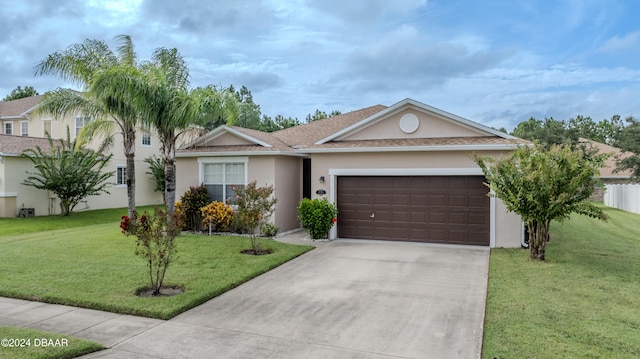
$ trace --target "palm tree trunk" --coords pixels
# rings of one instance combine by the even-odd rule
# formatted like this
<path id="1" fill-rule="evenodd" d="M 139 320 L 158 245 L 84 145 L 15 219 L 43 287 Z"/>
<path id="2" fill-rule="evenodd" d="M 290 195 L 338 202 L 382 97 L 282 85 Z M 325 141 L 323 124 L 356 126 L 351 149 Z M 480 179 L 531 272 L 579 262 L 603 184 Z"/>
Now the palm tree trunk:
<path id="1" fill-rule="evenodd" d="M 171 216 L 176 209 L 176 173 L 174 163 L 174 159 L 170 157 L 165 157 L 164 161 L 165 181 L 166 186 L 164 192 L 164 198 L 167 205 L 167 215 Z"/>
<path id="2" fill-rule="evenodd" d="M 135 158 L 133 153 L 126 153 L 126 183 L 127 187 L 128 207 L 128 214 L 129 218 L 133 218 L 133 214 L 136 209 L 135 194 Z"/>

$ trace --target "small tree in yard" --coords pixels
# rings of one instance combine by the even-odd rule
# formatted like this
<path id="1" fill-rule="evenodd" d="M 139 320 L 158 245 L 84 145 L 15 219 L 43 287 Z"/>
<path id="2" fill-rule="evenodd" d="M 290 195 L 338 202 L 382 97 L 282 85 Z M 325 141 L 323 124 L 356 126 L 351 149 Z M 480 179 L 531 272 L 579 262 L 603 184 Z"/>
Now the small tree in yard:
<path id="1" fill-rule="evenodd" d="M 338 212 L 335 203 L 329 203 L 326 198 L 318 199 L 312 199 L 304 198 L 299 202 L 297 209 L 297 216 L 303 227 L 309 234 L 313 240 L 327 238 L 330 230 L 336 221 Z"/>
<path id="2" fill-rule="evenodd" d="M 26 150 L 23 155 L 32 161 L 36 172 L 27 172 L 28 176 L 21 184 L 44 190 L 50 191 L 59 197 L 62 216 L 68 216 L 79 202 L 88 196 L 109 193 L 106 188 L 110 185 L 107 181 L 114 173 L 103 171 L 111 159 L 111 155 L 105 156 L 103 146 L 97 151 L 88 150 L 75 141 L 70 141 L 69 129 L 67 126 L 67 140 L 54 141 L 48 133 L 47 138 L 51 149 L 48 154 L 40 147 Z"/>
<path id="3" fill-rule="evenodd" d="M 551 220 L 562 220 L 568 218 L 572 212 L 606 220 L 606 215 L 602 210 L 587 201 L 599 180 L 597 176 L 606 156 L 598 156 L 588 155 L 588 160 L 583 150 L 573 150 L 567 146 L 553 146 L 547 151 L 538 144 L 532 146 L 520 146 L 508 157 L 498 159 L 486 156 L 475 158 L 476 163 L 480 166 L 487 180 L 487 185 L 505 204 L 508 210 L 519 214 L 527 226 L 529 237 L 530 259 L 544 260 L 546 244 L 549 234 L 549 228 Z"/>
<path id="4" fill-rule="evenodd" d="M 175 238 L 180 234 L 180 225 L 178 217 L 175 213 L 168 222 L 166 211 L 156 208 L 154 214 L 150 215 L 146 212 L 139 217 L 134 211 L 134 217 L 122 216 L 120 226 L 123 233 L 128 236 L 133 235 L 137 237 L 135 254 L 144 259 L 147 263 L 148 273 L 150 282 L 149 289 L 153 290 L 152 295 L 156 296 L 160 294 L 167 268 L 176 259 L 175 255 L 176 251 Z"/>
<path id="5" fill-rule="evenodd" d="M 256 255 L 264 253 L 262 246 L 260 233 L 256 233 L 258 228 L 265 224 L 274 211 L 277 198 L 271 198 L 274 190 L 273 186 L 263 187 L 257 187 L 256 181 L 248 184 L 246 187 L 232 186 L 232 189 L 237 193 L 233 202 L 237 207 L 233 217 L 234 224 L 243 232 L 250 234 L 251 244 L 251 252 Z"/>

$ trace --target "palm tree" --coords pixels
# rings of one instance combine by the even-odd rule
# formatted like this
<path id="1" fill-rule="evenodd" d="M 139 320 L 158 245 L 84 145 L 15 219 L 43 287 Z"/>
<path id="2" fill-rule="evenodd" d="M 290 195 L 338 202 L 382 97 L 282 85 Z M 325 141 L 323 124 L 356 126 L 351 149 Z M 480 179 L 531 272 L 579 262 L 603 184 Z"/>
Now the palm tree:
<path id="1" fill-rule="evenodd" d="M 115 135 L 120 134 L 123 139 L 123 149 L 126 160 L 126 170 L 125 179 L 127 186 L 128 207 L 129 217 L 135 210 L 135 147 L 136 129 L 140 116 L 132 105 L 130 95 L 124 96 L 120 94 L 121 85 L 118 81 L 139 73 L 137 59 L 131 39 L 127 34 L 116 37 L 121 44 L 114 53 L 104 41 L 88 39 L 81 43 L 72 45 L 64 51 L 52 53 L 35 67 L 35 75 L 56 75 L 64 80 L 71 81 L 83 87 L 84 94 L 68 89 L 58 89 L 45 93 L 41 102 L 36 109 L 36 113 L 48 113 L 57 118 L 63 116 L 74 114 L 81 114 L 94 119 L 81 131 L 79 144 L 89 140 L 95 136 L 102 136 L 108 141 L 112 141 Z"/>
<path id="2" fill-rule="evenodd" d="M 143 66 L 146 76 L 143 82 L 137 85 L 131 84 L 132 91 L 138 91 L 137 104 L 142 116 L 142 121 L 152 126 L 158 134 L 164 159 L 165 171 L 165 201 L 169 215 L 175 211 L 176 186 L 175 177 L 175 154 L 178 138 L 185 133 L 192 131 L 199 131 L 203 128 L 199 126 L 212 118 L 220 116 L 230 122 L 234 120 L 238 105 L 233 96 L 226 91 L 218 91 L 215 87 L 211 86 L 189 90 L 189 72 L 185 61 L 176 49 L 159 48 L 155 51 L 151 62 Z"/>

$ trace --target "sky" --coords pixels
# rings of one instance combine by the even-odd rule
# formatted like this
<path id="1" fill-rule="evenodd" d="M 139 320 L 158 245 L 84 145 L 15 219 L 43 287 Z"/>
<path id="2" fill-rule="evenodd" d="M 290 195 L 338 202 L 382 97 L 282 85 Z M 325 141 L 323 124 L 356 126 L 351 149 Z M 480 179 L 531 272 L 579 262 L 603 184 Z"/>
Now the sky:
<path id="1" fill-rule="evenodd" d="M 628 0 L 419 0 L 152 0 L 0 0 L 0 99 L 19 86 L 32 86 L 41 93 L 60 87 L 80 88 L 54 76 L 34 76 L 34 67 L 49 54 L 88 39 L 104 40 L 115 51 L 117 35 L 131 35 L 139 60 L 148 60 L 156 48 L 177 48 L 189 64 L 191 87 L 210 85 L 248 87 L 264 115 L 304 118 L 315 110 L 347 112 L 379 104 L 390 106 L 408 98 L 495 128 L 504 127 L 509 130 L 531 117 L 563 120 L 581 115 L 600 120 L 616 115 L 640 117 L 640 2 Z"/>

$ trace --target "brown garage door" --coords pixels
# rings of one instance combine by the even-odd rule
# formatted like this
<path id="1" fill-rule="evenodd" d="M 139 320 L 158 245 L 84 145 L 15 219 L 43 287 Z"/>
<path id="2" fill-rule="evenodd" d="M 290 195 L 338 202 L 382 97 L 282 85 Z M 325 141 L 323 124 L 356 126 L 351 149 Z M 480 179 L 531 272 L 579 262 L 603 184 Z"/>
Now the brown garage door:
<path id="1" fill-rule="evenodd" d="M 488 190 L 483 183 L 485 177 L 479 176 L 410 176 L 406 177 L 388 176 L 362 177 L 358 176 L 340 176 L 337 181 L 338 227 L 338 238 L 371 239 L 482 245 L 490 245 L 490 220 Z"/>

